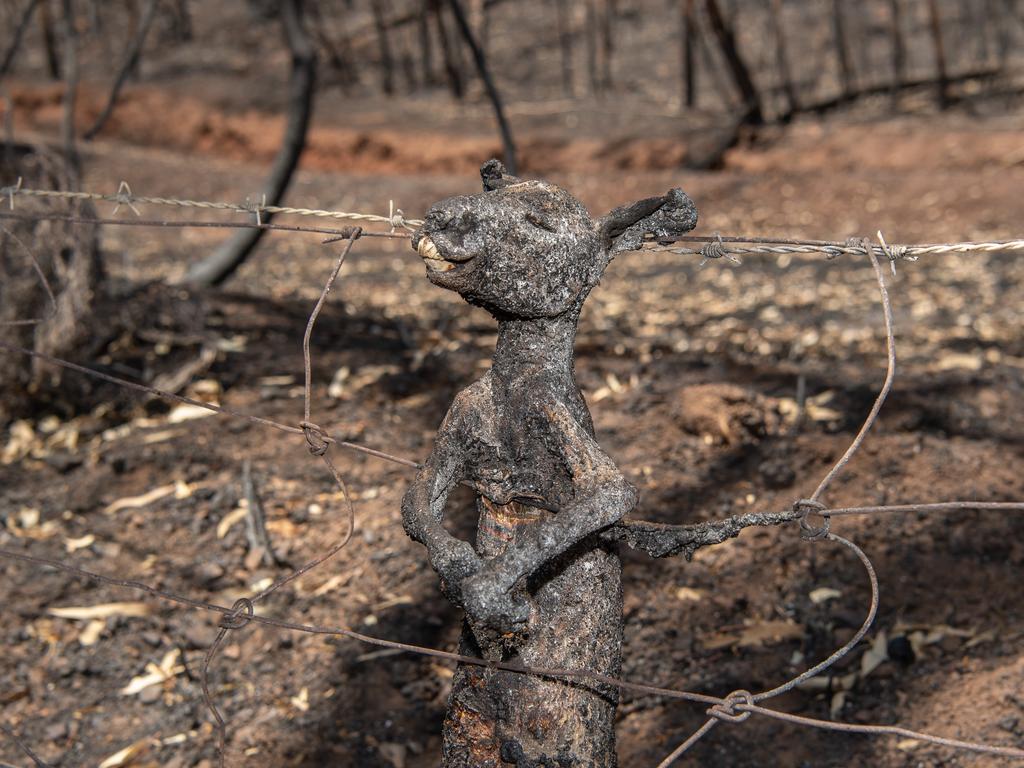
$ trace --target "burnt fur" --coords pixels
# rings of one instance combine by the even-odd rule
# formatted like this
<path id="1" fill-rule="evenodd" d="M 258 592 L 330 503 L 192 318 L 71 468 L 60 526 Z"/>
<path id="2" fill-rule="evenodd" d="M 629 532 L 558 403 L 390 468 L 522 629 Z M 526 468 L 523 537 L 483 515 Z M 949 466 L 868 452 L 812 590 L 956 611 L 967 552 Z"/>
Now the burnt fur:
<path id="1" fill-rule="evenodd" d="M 621 568 L 614 539 L 630 537 L 606 535 L 636 505 L 636 492 L 595 440 L 592 420 L 574 376 L 573 349 L 579 315 L 585 299 L 616 252 L 638 248 L 645 238 L 666 238 L 686 233 L 696 225 L 696 208 L 680 189 L 624 206 L 595 221 L 573 195 L 549 183 L 514 179 L 493 159 L 481 168 L 485 192 L 446 199 L 433 206 L 412 241 L 426 263 L 430 281 L 489 311 L 498 321 L 498 339 L 490 372 L 457 395 L 437 434 L 434 450 L 403 499 L 403 522 L 410 537 L 424 544 L 447 597 L 466 611 L 462 652 L 550 668 L 585 668 L 614 676 L 619 673 L 622 630 Z M 615 690 L 603 686 L 544 679 L 476 667 L 461 667 L 454 678 L 444 736 L 444 766 L 614 766 Z M 476 489 L 479 523 L 475 547 L 449 534 L 442 524 L 446 499 L 459 482 Z"/>

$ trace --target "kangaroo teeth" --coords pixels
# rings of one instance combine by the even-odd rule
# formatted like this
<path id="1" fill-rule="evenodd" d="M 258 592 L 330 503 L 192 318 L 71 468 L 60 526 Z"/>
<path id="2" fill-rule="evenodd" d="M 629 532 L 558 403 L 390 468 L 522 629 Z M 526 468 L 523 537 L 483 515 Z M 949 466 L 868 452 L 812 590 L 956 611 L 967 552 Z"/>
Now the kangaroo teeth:
<path id="1" fill-rule="evenodd" d="M 425 262 L 428 268 L 433 271 L 445 272 L 453 269 L 456 265 L 445 260 L 440 254 L 436 246 L 429 237 L 425 236 L 420 239 L 417 249 L 417 252 Z"/>
<path id="2" fill-rule="evenodd" d="M 446 272 L 455 268 L 455 264 L 446 261 L 433 259 L 425 259 L 425 262 L 429 270 L 434 271 Z"/>
<path id="3" fill-rule="evenodd" d="M 418 254 L 424 259 L 442 260 L 442 258 L 439 254 L 437 247 L 429 237 L 425 236 L 420 239 L 417 250 Z"/>

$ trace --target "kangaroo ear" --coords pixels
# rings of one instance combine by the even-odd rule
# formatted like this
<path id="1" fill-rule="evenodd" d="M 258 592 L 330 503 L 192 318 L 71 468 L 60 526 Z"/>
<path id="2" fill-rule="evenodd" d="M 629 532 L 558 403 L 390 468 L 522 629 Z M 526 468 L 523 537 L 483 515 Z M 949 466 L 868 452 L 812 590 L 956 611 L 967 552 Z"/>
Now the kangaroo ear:
<path id="1" fill-rule="evenodd" d="M 596 226 L 603 246 L 610 256 L 622 251 L 639 250 L 647 234 L 657 239 L 675 237 L 691 231 L 696 225 L 698 216 L 696 206 L 680 188 L 674 188 L 663 196 L 648 198 L 615 209 L 597 221 Z"/>
<path id="2" fill-rule="evenodd" d="M 485 192 L 492 191 L 515 184 L 520 183 L 520 179 L 514 176 L 508 175 L 504 166 L 499 160 L 492 158 L 484 163 L 480 168 L 480 172 L 483 184 L 483 188 Z"/>

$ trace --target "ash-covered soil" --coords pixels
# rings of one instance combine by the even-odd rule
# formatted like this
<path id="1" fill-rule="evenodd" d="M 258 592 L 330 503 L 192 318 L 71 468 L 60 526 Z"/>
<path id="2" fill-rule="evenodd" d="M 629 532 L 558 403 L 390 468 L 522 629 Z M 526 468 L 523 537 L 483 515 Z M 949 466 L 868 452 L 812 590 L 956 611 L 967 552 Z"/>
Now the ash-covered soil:
<path id="1" fill-rule="evenodd" d="M 588 303 L 578 342 L 578 372 L 603 444 L 642 493 L 636 517 L 678 523 L 787 507 L 810 493 L 854 437 L 885 375 L 884 326 L 872 269 L 863 257 L 748 257 L 741 266 L 646 251 L 619 256 Z M 250 460 L 277 558 L 295 567 L 345 533 L 345 502 L 300 437 L 214 416 L 203 418 L 122 392 L 99 388 L 94 412 L 42 412 L 8 431 L 0 473 L 0 545 L 226 605 L 286 571 L 250 555 L 243 516 L 242 465 Z M 582 152 L 579 163 L 551 163 L 551 178 L 577 193 L 594 212 L 679 184 L 702 212 L 698 232 L 844 239 L 882 231 L 890 243 L 1021 236 L 1024 135 L 1017 119 L 955 114 L 864 122 L 856 116 L 796 124 L 766 144 L 734 150 L 715 174 L 659 169 L 658 162 L 621 165 Z M 899 725 L 955 738 L 1024 746 L 1024 616 L 1018 584 L 1024 563 L 1024 522 L 1019 514 L 969 513 L 837 519 L 832 529 L 860 545 L 874 562 L 882 589 L 878 618 L 868 639 L 820 685 L 778 698 L 771 706 L 814 717 Z M 199 668 L 216 634 L 216 617 L 4 559 L 0 670 L 3 720 L 51 764 L 92 766 L 129 747 L 133 766 L 213 766 L 217 739 L 200 693 Z M 998 253 L 924 257 L 887 277 L 897 323 L 896 387 L 865 447 L 826 494 L 830 506 L 1023 498 L 1024 272 L 1019 255 Z M 803 542 L 794 528 L 750 531 L 687 562 L 625 554 L 626 679 L 717 694 L 773 687 L 830 653 L 852 635 L 868 608 L 868 581 L 860 562 L 838 546 Z M 115 374 L 152 381 L 200 360 L 185 391 L 292 425 L 302 419 L 302 331 L 337 250 L 308 235 L 271 234 L 227 288 L 198 294 L 167 286 L 224 233 L 105 227 L 101 239 L 118 298 L 109 305 L 111 339 L 98 365 Z M 230 634 L 211 671 L 211 691 L 228 724 L 229 764 L 253 766 L 436 766 L 450 666 L 340 639 L 249 626 Z M 420 460 L 455 392 L 486 370 L 495 336 L 491 319 L 430 285 L 406 241 L 357 243 L 313 335 L 314 419 L 333 435 Z M 355 505 L 356 536 L 341 554 L 270 598 L 259 611 L 283 619 L 353 628 L 374 636 L 452 650 L 461 617 L 442 597 L 422 551 L 402 533 L 398 510 L 410 470 L 375 459 L 334 450 Z M 263 168 L 216 143 L 132 140 L 128 107 L 121 128 L 86 151 L 86 188 L 112 190 L 125 178 L 137 194 L 240 201 L 259 187 Z M 918 766 L 1010 764 L 895 738 L 843 736 L 755 719 L 715 729 L 687 758 L 694 765 Z M 472 169 L 492 141 L 474 136 L 442 148 L 459 161 L 404 169 L 387 157 L 348 168 L 311 157 L 288 196 L 295 205 L 384 213 L 390 199 L 414 216 L 440 197 L 477 188 Z M 617 725 L 622 766 L 654 765 L 706 719 L 702 707 L 626 693 Z M 130 601 L 145 604 L 107 617 L 61 618 L 53 610 Z M 469 536 L 468 498 L 452 505 L 453 524 Z M 28 764 L 12 742 L 0 740 L 0 760 Z M 125 694 L 132 680 L 149 674 L 162 681 Z M 635 145 L 658 160 L 661 136 Z"/>

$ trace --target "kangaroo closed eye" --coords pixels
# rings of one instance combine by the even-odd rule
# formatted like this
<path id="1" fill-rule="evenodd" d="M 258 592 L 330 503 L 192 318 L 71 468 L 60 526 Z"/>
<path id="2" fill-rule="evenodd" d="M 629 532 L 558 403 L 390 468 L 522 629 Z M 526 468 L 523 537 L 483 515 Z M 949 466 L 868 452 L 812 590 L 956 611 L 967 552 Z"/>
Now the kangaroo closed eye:
<path id="1" fill-rule="evenodd" d="M 552 233 L 556 231 L 556 229 L 554 225 L 533 212 L 527 212 L 525 215 L 525 220 L 532 225 L 536 227 Z"/>

